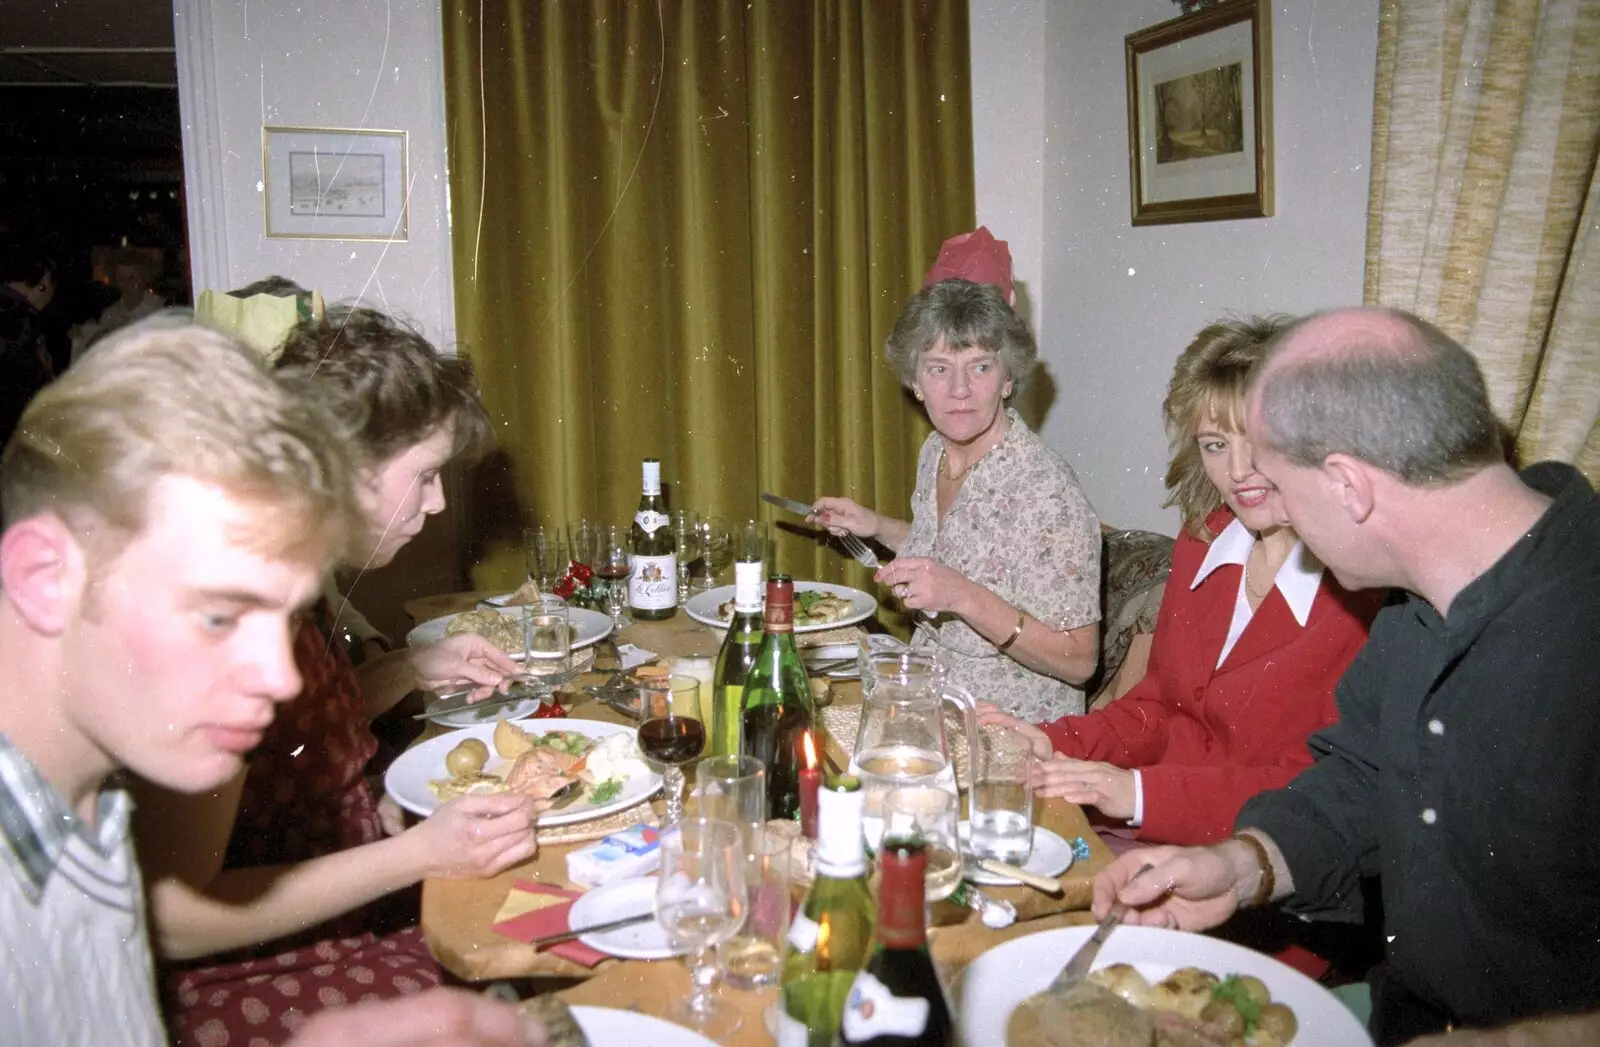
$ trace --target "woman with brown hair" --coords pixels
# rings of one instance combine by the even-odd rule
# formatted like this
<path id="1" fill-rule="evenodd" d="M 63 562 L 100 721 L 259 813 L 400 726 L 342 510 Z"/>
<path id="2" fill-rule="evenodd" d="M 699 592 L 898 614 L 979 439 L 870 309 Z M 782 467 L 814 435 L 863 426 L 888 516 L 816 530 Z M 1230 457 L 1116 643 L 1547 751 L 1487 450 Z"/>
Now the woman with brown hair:
<path id="1" fill-rule="evenodd" d="M 1196 844 L 1227 838 L 1243 803 L 1258 792 L 1284 785 L 1312 761 L 1307 737 L 1336 719 L 1334 686 L 1361 647 L 1383 593 L 1344 591 L 1289 528 L 1275 521 L 1271 486 L 1257 473 L 1243 428 L 1243 394 L 1250 371 L 1286 320 L 1271 318 L 1220 321 L 1205 328 L 1177 360 L 1163 409 L 1173 455 L 1165 478 L 1170 500 L 1182 513 L 1184 529 L 1176 544 L 1145 678 L 1114 703 L 1089 715 L 1064 717 L 1037 728 L 991 708 L 979 710 L 981 721 L 1010 725 L 1029 735 L 1040 761 L 1038 792 L 1090 807 L 1149 842 Z"/>
<path id="2" fill-rule="evenodd" d="M 440 982 L 441 973 L 416 928 L 416 897 L 403 891 L 428 876 L 491 876 L 535 853 L 534 814 L 525 796 L 462 796 L 413 827 L 389 836 L 364 770 L 378 747 L 369 722 L 410 691 L 459 685 L 498 686 L 516 665 L 475 634 L 462 634 L 425 647 L 401 649 L 354 667 L 332 629 L 343 598 L 333 590 L 305 615 L 293 640 L 303 687 L 247 757 L 245 772 L 210 796 L 190 797 L 142 789 L 135 828 L 149 887 L 151 922 L 157 949 L 168 961 L 169 1028 L 180 1045 L 220 1042 L 282 1042 L 312 1012 L 325 1006 L 417 993 Z M 491 434 L 469 360 L 442 355 L 412 328 L 372 309 L 341 308 L 292 329 L 276 363 L 283 382 L 325 405 L 345 426 L 344 441 L 357 452 L 356 500 L 365 529 L 344 558 L 357 569 L 384 566 L 446 505 L 440 473 L 449 462 L 474 459 L 490 446 Z"/>

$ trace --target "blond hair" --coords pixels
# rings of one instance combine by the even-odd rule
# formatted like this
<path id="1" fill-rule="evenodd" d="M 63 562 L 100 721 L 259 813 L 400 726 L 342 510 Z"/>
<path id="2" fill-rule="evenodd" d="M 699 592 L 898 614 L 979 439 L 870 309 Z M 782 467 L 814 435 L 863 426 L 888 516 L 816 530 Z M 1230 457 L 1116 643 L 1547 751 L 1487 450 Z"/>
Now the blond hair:
<path id="1" fill-rule="evenodd" d="M 1163 506 L 1177 506 L 1187 532 L 1205 542 L 1214 537 L 1204 521 L 1223 504 L 1223 496 L 1205 474 L 1195 437 L 1203 416 L 1217 419 L 1229 431 L 1242 433 L 1244 398 L 1253 370 L 1264 355 L 1269 342 L 1291 323 L 1291 318 L 1277 314 L 1260 317 L 1227 318 L 1204 327 L 1177 360 L 1163 405 L 1164 422 L 1172 455 L 1164 479 L 1169 495 Z"/>
<path id="2" fill-rule="evenodd" d="M 150 491 L 161 478 L 177 474 L 217 486 L 235 498 L 259 507 L 259 528 L 245 539 L 262 554 L 325 565 L 342 552 L 355 520 L 351 465 L 334 439 L 335 427 L 324 409 L 299 397 L 272 377 L 257 356 L 218 333 L 159 315 L 109 335 L 30 403 L 0 461 L 0 514 L 7 526 L 39 513 L 55 513 L 82 538 L 93 537 L 93 553 L 112 556 L 144 527 Z"/>

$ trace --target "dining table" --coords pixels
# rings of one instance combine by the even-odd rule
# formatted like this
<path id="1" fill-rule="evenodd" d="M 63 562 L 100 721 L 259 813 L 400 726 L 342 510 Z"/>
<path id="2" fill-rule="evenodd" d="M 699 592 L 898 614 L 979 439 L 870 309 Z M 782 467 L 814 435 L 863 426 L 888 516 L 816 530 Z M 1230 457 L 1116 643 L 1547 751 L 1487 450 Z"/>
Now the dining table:
<path id="1" fill-rule="evenodd" d="M 432 954 L 450 974 L 467 983 L 512 982 L 521 994 L 555 992 L 568 1004 L 624 1009 L 671 1020 L 673 1007 L 689 992 L 689 976 L 684 961 L 610 959 L 588 968 L 498 933 L 492 924 L 518 881 L 580 890 L 566 876 L 566 856 L 582 843 L 541 844 L 537 856 L 489 879 L 428 879 L 422 884 L 420 926 Z M 1026 886 L 985 886 L 984 892 L 1014 905 L 1019 919 L 1011 926 L 997 930 L 984 924 L 975 912 L 946 902 L 934 903 L 928 944 L 942 976 L 953 980 L 976 956 L 1012 938 L 1058 927 L 1090 923 L 1091 878 L 1114 857 L 1095 832 L 1081 808 L 1056 798 L 1037 798 L 1034 823 L 1080 844 L 1080 857 L 1059 877 L 1060 893 L 1054 896 Z M 722 632 L 694 620 L 680 610 L 668 619 L 632 622 L 613 637 L 618 644 L 631 644 L 664 659 L 715 655 L 722 642 Z M 743 1017 L 738 1029 L 721 1042 L 736 1047 L 769 1047 L 773 1042 L 766 1015 L 778 989 L 748 991 L 722 986 L 718 998 Z M 476 608 L 492 592 L 460 592 L 415 598 L 404 604 L 409 616 L 418 623 Z M 616 709 L 580 694 L 563 692 L 569 718 L 629 723 Z M 859 681 L 835 681 L 829 684 L 831 707 L 846 709 L 861 702 Z M 846 766 L 852 738 L 843 743 L 826 730 L 826 718 L 819 716 L 817 733 L 827 752 L 840 766 Z M 431 724 L 422 738 L 434 737 L 445 729 Z M 661 800 L 651 801 L 659 818 Z"/>

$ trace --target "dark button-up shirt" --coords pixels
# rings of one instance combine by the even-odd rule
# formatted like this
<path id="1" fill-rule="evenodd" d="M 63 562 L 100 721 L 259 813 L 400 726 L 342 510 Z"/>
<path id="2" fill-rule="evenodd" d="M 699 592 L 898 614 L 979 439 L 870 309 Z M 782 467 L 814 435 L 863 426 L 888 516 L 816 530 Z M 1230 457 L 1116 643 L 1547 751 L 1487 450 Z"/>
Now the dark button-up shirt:
<path id="1" fill-rule="evenodd" d="M 1237 824 L 1264 829 L 1282 849 L 1296 888 L 1286 908 L 1314 918 L 1360 919 L 1362 877 L 1380 877 L 1391 975 L 1403 992 L 1447 1022 L 1484 1027 L 1539 1013 L 1600 1007 L 1600 620 L 1600 499 L 1572 468 L 1547 462 L 1525 472 L 1523 479 L 1556 499 L 1534 527 L 1494 565 L 1460 592 L 1444 618 L 1414 595 L 1384 610 L 1337 690 L 1340 721 L 1310 740 L 1317 761 L 1286 788 L 1259 796 L 1244 807 Z"/>

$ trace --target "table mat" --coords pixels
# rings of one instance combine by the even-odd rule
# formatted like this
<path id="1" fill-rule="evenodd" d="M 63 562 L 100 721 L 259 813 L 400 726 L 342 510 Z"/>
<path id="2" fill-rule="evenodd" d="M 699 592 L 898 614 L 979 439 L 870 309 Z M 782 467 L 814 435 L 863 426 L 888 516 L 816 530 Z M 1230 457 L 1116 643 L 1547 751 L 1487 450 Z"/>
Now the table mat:
<path id="1" fill-rule="evenodd" d="M 656 815 L 650 802 L 643 802 L 602 818 L 538 829 L 538 840 L 541 845 L 563 845 L 598 840 L 614 832 L 619 832 L 637 824 L 656 822 Z"/>

